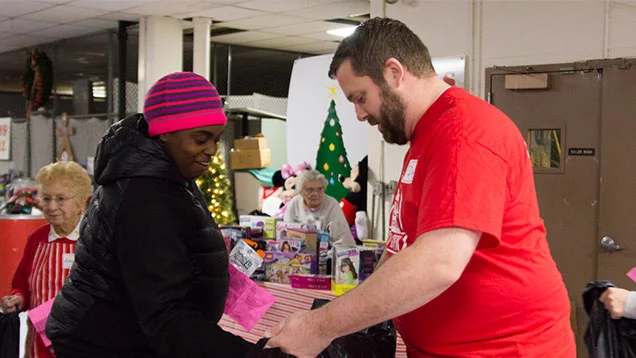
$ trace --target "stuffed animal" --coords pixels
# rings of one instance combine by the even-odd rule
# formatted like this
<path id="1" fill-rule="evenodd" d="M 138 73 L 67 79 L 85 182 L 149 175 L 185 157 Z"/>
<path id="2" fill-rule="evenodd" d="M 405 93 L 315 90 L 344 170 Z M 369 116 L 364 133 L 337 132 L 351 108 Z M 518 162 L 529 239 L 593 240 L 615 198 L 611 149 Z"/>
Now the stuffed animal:
<path id="1" fill-rule="evenodd" d="M 288 204 L 297 194 L 295 187 L 297 176 L 301 171 L 311 169 L 311 167 L 307 162 L 303 162 L 295 168 L 288 164 L 284 164 L 281 168 L 282 169 L 275 172 L 272 179 L 274 186 L 282 188 L 281 197 L 282 202 L 280 210 L 272 217 L 283 218 Z"/>
<path id="2" fill-rule="evenodd" d="M 343 185 L 351 191 L 339 202 L 347 221 L 350 226 L 354 225 L 356 212 L 361 211 L 366 211 L 367 205 L 367 191 L 368 169 L 368 158 L 366 155 L 351 171 L 351 176 L 347 178 L 341 178 Z"/>

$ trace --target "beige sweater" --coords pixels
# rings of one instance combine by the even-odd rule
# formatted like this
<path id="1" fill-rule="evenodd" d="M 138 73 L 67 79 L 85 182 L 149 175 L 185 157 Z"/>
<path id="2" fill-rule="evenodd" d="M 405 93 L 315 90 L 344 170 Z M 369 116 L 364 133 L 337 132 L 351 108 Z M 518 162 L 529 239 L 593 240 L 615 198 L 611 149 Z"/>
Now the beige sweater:
<path id="1" fill-rule="evenodd" d="M 349 248 L 354 248 L 356 245 L 343 213 L 337 201 L 326 194 L 320 209 L 316 211 L 310 211 L 304 206 L 302 195 L 296 195 L 289 203 L 284 216 L 284 220 L 288 222 L 295 222 L 311 224 L 320 223 L 319 230 L 329 233 L 331 245 L 340 249 Z"/>

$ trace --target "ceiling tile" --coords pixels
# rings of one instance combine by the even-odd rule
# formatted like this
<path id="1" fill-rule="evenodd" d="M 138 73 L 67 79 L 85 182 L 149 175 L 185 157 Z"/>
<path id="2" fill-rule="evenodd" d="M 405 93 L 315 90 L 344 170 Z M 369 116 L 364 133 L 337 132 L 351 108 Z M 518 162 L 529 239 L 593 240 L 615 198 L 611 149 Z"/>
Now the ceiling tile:
<path id="1" fill-rule="evenodd" d="M 9 1 L 7 2 L 0 2 L 2 4 L 0 7 L 0 15 L 7 17 L 15 17 L 47 8 L 54 6 L 54 4 L 32 1 Z"/>
<path id="2" fill-rule="evenodd" d="M 103 29 L 107 29 L 116 28 L 118 27 L 118 22 L 115 20 L 100 19 L 96 18 L 92 18 L 92 19 L 83 20 L 71 23 L 73 25 L 91 27 Z"/>
<path id="3" fill-rule="evenodd" d="M 368 1 L 354 0 L 349 0 L 349 1 L 334 3 L 326 5 L 321 5 L 308 8 L 289 11 L 284 13 L 287 15 L 298 16 L 308 18 L 321 20 L 339 18 L 345 18 L 350 15 L 366 13 L 370 13 L 370 4 Z"/>
<path id="4" fill-rule="evenodd" d="M 140 15 L 136 14 L 127 13 L 121 12 L 111 12 L 113 13 L 108 13 L 100 16 L 97 18 L 102 19 L 110 20 L 123 21 L 130 21 L 135 22 L 139 20 Z"/>
<path id="5" fill-rule="evenodd" d="M 289 11 L 297 9 L 301 9 L 314 6 L 321 4 L 337 2 L 339 0 L 295 0 L 291 1 L 287 0 L 253 0 L 239 4 L 242 7 L 269 12 L 273 12 L 272 13 Z"/>
<path id="6" fill-rule="evenodd" d="M 334 53 L 338 46 L 338 43 L 328 42 L 321 42 L 319 43 L 315 43 L 293 46 L 286 48 L 287 50 L 301 52 L 306 52 L 316 54 L 323 54 Z"/>
<path id="7" fill-rule="evenodd" d="M 143 0 L 131 1 L 127 0 L 125 1 L 119 0 L 113 1 L 97 0 L 80 0 L 78 1 L 74 1 L 71 5 L 75 6 L 93 9 L 99 10 L 114 11 L 119 11 L 151 3 L 156 0 Z"/>
<path id="8" fill-rule="evenodd" d="M 300 37 L 313 39 L 325 41 L 339 41 L 343 38 L 342 37 L 329 34 L 325 31 L 320 31 L 322 32 L 318 32 L 309 34 L 304 34 L 300 36 Z"/>
<path id="9" fill-rule="evenodd" d="M 24 16 L 24 18 L 32 20 L 50 21 L 55 22 L 64 23 L 82 20 L 98 16 L 106 12 L 102 10 L 89 9 L 65 5 L 60 5 L 45 10 L 32 13 Z"/>
<path id="10" fill-rule="evenodd" d="M 243 32 L 211 37 L 211 42 L 225 43 L 240 44 L 248 42 L 267 40 L 281 37 L 281 35 L 262 32 L 252 31 L 247 31 Z"/>
<path id="11" fill-rule="evenodd" d="M 224 27 L 228 27 L 251 30 L 258 29 L 288 25 L 304 22 L 307 20 L 297 17 L 283 15 L 271 14 L 267 15 L 259 16 L 247 19 L 225 22 L 222 24 Z"/>
<path id="12" fill-rule="evenodd" d="M 345 25 L 330 22 L 322 21 L 313 21 L 311 22 L 303 23 L 270 28 L 267 29 L 268 32 L 284 34 L 289 35 L 297 35 L 308 34 L 317 32 L 321 31 L 325 32 L 334 29 L 341 28 Z"/>
<path id="13" fill-rule="evenodd" d="M 76 0 L 40 0 L 41 2 L 45 2 L 55 4 L 64 4 L 69 3 L 74 1 Z"/>
<path id="14" fill-rule="evenodd" d="M 23 34 L 50 27 L 56 25 L 56 23 L 41 21 L 30 21 L 19 18 L 14 18 L 16 19 L 11 19 L 0 22 L 0 33 L 5 32 L 16 34 Z"/>
<path id="15" fill-rule="evenodd" d="M 234 6 L 224 6 L 216 8 L 199 12 L 198 16 L 210 17 L 212 19 L 216 21 L 229 21 L 248 18 L 261 15 L 266 15 L 267 13 L 260 11 L 246 9 Z"/>
<path id="16" fill-rule="evenodd" d="M 211 0 L 211 2 L 224 5 L 233 5 L 243 3 L 250 1 L 251 0 Z"/>
<path id="17" fill-rule="evenodd" d="M 128 9 L 124 12 L 142 15 L 158 15 L 178 17 L 182 17 L 181 15 L 186 14 L 190 15 L 194 12 L 204 11 L 223 6 L 213 2 L 186 0 L 176 1 L 178 0 L 169 1 L 166 0 L 162 1 L 156 1 Z"/>
<path id="18" fill-rule="evenodd" d="M 283 49 L 289 47 L 319 42 L 319 41 L 311 39 L 302 38 L 290 36 L 285 36 L 287 37 L 282 37 L 268 40 L 252 42 L 244 44 L 247 46 L 253 46 L 262 47 Z"/>
<path id="19" fill-rule="evenodd" d="M 38 36 L 56 38 L 69 38 L 84 35 L 95 32 L 100 30 L 93 27 L 78 26 L 65 24 L 48 28 L 44 30 L 37 32 L 32 33 Z"/>

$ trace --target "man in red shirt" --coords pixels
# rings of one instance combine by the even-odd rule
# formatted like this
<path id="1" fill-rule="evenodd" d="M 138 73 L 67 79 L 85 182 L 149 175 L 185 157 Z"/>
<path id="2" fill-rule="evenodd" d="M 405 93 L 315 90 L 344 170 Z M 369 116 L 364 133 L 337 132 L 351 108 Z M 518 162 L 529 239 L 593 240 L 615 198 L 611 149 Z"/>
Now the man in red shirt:
<path id="1" fill-rule="evenodd" d="M 513 122 L 499 110 L 460 88 L 450 87 L 436 75 L 427 49 L 418 37 L 399 21 L 376 18 L 366 22 L 340 44 L 332 61 L 329 75 L 337 79 L 345 95 L 355 106 L 358 119 L 377 126 L 387 142 L 403 145 L 410 142 L 391 210 L 387 247 L 382 266 L 357 288 L 318 310 L 294 314 L 273 329 L 270 344 L 299 357 L 314 357 L 334 339 L 388 319 L 393 319 L 406 344 L 409 357 L 576 357 L 574 339 L 569 320 L 570 310 L 566 288 L 548 249 L 544 225 L 539 213 L 531 164 L 523 137 Z"/>

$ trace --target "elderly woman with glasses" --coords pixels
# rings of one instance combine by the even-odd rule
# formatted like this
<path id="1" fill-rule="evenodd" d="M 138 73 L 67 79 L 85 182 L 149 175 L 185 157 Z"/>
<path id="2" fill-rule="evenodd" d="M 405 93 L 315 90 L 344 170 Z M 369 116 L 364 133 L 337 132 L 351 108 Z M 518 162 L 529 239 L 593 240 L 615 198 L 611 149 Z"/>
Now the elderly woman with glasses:
<path id="1" fill-rule="evenodd" d="M 27 240 L 23 256 L 13 278 L 11 295 L 2 298 L 0 304 L 4 312 L 22 311 L 38 306 L 55 297 L 62 285 L 72 266 L 76 244 L 79 237 L 79 225 L 92 191 L 91 179 L 83 168 L 75 162 L 59 162 L 42 167 L 36 177 L 38 188 L 38 201 L 45 218 L 50 223 L 34 231 Z M 33 327 L 28 327 L 26 357 L 49 357 L 53 356 L 44 346 Z"/>
<path id="2" fill-rule="evenodd" d="M 333 198 L 324 194 L 327 185 L 327 181 L 324 175 L 316 170 L 305 170 L 298 175 L 296 183 L 296 190 L 300 195 L 295 196 L 288 205 L 284 218 L 285 221 L 312 224 L 319 224 L 319 229 L 329 233 L 331 245 L 340 248 L 350 248 L 355 247 L 355 242 L 345 217 L 337 201 Z"/>

